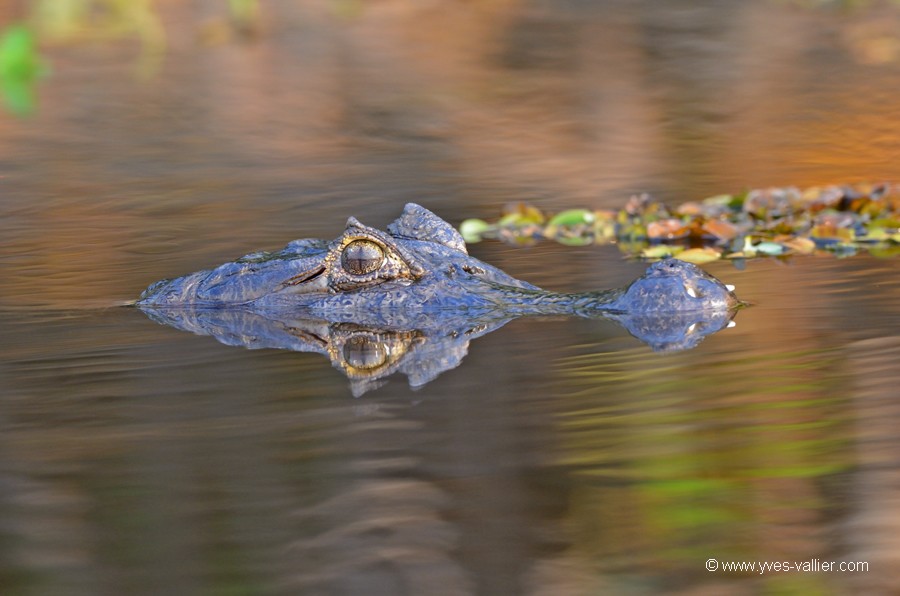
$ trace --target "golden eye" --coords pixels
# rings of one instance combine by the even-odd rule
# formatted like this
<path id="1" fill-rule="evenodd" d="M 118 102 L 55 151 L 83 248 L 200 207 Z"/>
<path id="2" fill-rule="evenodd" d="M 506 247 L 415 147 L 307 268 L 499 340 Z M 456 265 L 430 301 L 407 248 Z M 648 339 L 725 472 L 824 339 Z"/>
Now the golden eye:
<path id="1" fill-rule="evenodd" d="M 343 348 L 343 355 L 346 363 L 356 369 L 361 370 L 373 370 L 381 367 L 388 361 L 388 354 L 387 347 L 383 343 L 368 337 L 362 336 L 353 336 L 345 344 Z"/>
<path id="2" fill-rule="evenodd" d="M 385 258 L 385 254 L 383 248 L 374 242 L 361 239 L 352 241 L 344 247 L 341 256 L 341 264 L 344 270 L 349 273 L 355 275 L 364 275 L 372 272 L 380 268 L 384 262 Z"/>

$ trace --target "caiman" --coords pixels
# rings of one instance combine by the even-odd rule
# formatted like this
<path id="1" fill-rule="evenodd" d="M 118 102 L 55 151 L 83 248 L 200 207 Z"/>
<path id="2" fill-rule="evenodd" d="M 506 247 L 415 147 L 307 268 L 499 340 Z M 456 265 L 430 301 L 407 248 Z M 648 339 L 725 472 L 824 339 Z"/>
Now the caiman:
<path id="1" fill-rule="evenodd" d="M 382 232 L 350 218 L 345 230 L 335 241 L 296 240 L 280 251 L 254 253 L 212 269 L 152 284 L 135 304 L 154 320 L 184 330 L 217 338 L 222 343 L 250 348 L 272 348 L 324 354 L 349 378 L 354 396 L 380 385 L 394 371 L 406 374 L 412 387 L 418 387 L 461 363 L 471 340 L 494 331 L 512 319 L 528 315 L 571 315 L 614 320 L 657 352 L 694 348 L 705 337 L 730 325 L 739 302 L 730 288 L 692 264 L 670 259 L 656 263 L 627 288 L 574 294 L 549 292 L 515 278 L 468 255 L 464 241 L 452 226 L 418 205 L 408 203 L 401 216 Z"/>
<path id="2" fill-rule="evenodd" d="M 312 239 L 294 240 L 278 252 L 256 252 L 211 269 L 155 283 L 143 292 L 136 305 L 149 308 L 238 309 L 279 316 L 288 313 L 330 321 L 373 325 L 390 323 L 400 315 L 409 323 L 452 313 L 501 313 L 506 318 L 528 315 L 568 315 L 615 318 L 628 315 L 663 316 L 678 313 L 727 313 L 741 304 L 731 288 L 695 265 L 669 258 L 651 265 L 642 276 L 625 288 L 581 293 L 555 293 L 514 278 L 500 270 L 469 255 L 463 238 L 451 225 L 423 207 L 410 203 L 386 231 L 370 228 L 351 216 L 342 235 L 332 241 Z"/>

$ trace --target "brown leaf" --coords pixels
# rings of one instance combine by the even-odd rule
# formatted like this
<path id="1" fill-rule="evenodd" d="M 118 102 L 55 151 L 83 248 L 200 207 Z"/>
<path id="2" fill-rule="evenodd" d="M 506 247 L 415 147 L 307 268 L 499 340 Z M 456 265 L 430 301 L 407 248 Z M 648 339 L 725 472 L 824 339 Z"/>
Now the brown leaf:
<path id="1" fill-rule="evenodd" d="M 660 221 L 650 222 L 647 227 L 647 236 L 651 239 L 665 239 L 669 240 L 687 237 L 689 232 L 687 227 L 679 219 L 665 219 Z"/>
<path id="2" fill-rule="evenodd" d="M 732 223 L 722 220 L 709 220 L 703 224 L 703 231 L 707 234 L 712 235 L 720 241 L 726 242 L 735 238 L 739 232 L 738 228 Z"/>

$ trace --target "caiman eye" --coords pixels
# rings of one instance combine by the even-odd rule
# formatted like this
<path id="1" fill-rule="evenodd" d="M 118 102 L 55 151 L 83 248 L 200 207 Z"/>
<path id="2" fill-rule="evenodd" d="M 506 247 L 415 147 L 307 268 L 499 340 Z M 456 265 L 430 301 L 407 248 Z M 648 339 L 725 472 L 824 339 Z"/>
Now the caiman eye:
<path id="1" fill-rule="evenodd" d="M 343 348 L 343 355 L 346 363 L 356 369 L 363 370 L 371 370 L 379 368 L 387 362 L 388 358 L 388 352 L 386 347 L 383 343 L 364 336 L 353 336 L 345 344 Z"/>
<path id="2" fill-rule="evenodd" d="M 344 247 L 341 257 L 341 264 L 344 270 L 349 273 L 355 275 L 364 275 L 372 272 L 380 268 L 385 260 L 385 256 L 384 249 L 378 244 L 369 240 L 359 239 L 351 242 Z"/>

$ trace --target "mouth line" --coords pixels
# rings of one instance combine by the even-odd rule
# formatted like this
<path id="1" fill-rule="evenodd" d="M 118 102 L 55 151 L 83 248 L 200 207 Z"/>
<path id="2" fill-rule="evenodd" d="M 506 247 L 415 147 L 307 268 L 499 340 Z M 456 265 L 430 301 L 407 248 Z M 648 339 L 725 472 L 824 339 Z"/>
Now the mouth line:
<path id="1" fill-rule="evenodd" d="M 292 277 L 283 282 L 281 287 L 284 288 L 294 286 L 314 280 L 326 272 L 326 267 L 323 265 L 314 270 L 307 271 Z"/>

